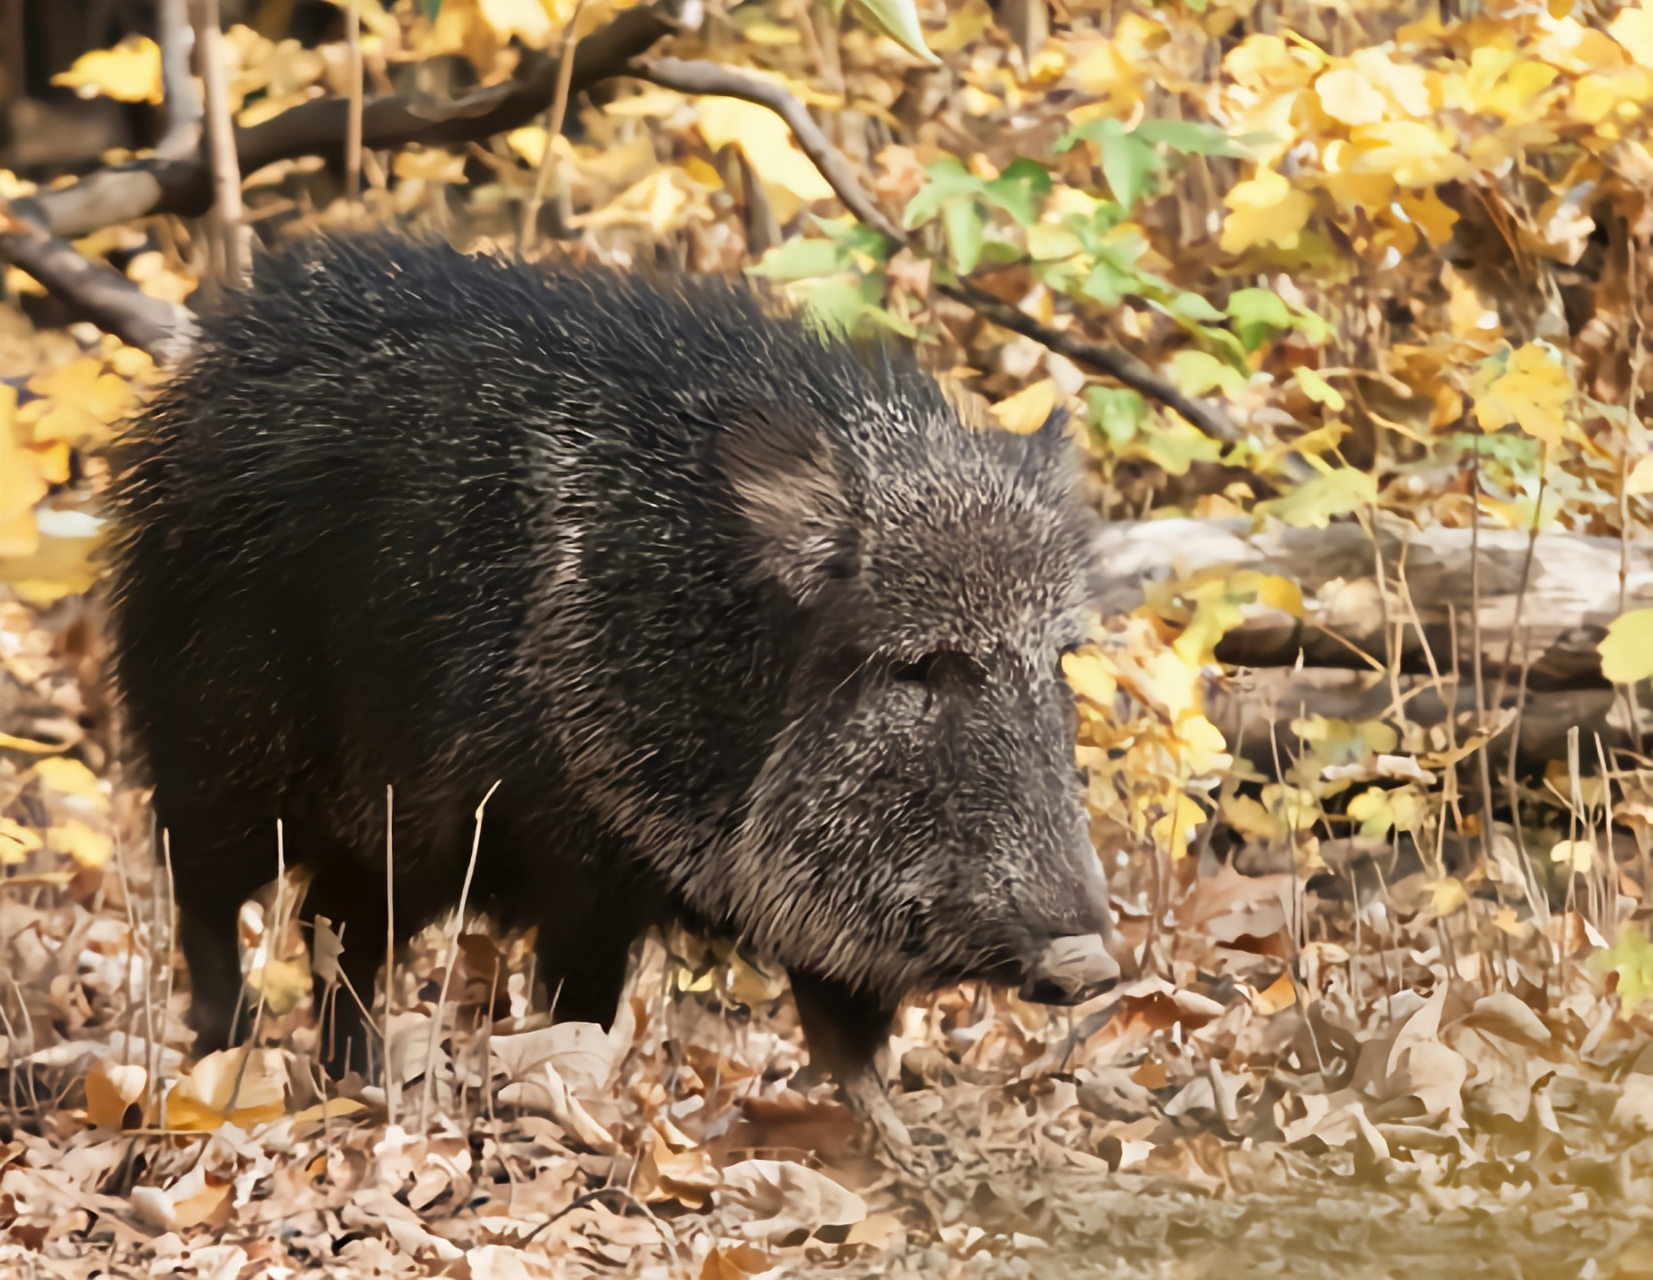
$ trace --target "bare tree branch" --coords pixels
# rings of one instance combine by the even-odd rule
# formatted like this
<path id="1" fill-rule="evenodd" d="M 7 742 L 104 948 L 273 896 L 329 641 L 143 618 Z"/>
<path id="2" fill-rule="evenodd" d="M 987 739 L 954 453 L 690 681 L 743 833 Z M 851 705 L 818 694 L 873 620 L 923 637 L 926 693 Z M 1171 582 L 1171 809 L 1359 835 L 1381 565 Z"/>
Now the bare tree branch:
<path id="1" fill-rule="evenodd" d="M 638 78 L 685 93 L 733 97 L 764 106 L 783 118 L 798 144 L 852 214 L 898 246 L 908 246 L 911 238 L 879 208 L 852 168 L 809 113 L 804 104 L 778 83 L 762 80 L 725 65 L 665 57 L 631 62 L 628 72 Z M 1067 357 L 1100 371 L 1177 412 L 1204 433 L 1226 443 L 1240 438 L 1236 427 L 1218 406 L 1188 397 L 1126 351 L 1097 344 L 1044 324 L 967 280 L 938 285 L 940 291 L 1002 327 L 1026 336 Z"/>
<path id="2" fill-rule="evenodd" d="M 214 209 L 221 247 L 225 279 L 238 283 L 244 281 L 251 269 L 252 237 L 243 217 L 241 173 L 222 54 L 222 37 L 217 0 L 195 0 L 197 44 L 200 48 L 203 74 L 206 126 L 213 177 Z"/>
<path id="3" fill-rule="evenodd" d="M 203 117 L 202 106 L 190 73 L 190 60 L 194 42 L 194 31 L 188 13 L 188 0 L 157 0 L 156 21 L 161 53 L 166 129 L 155 150 L 157 155 L 166 159 L 186 158 L 197 154 L 202 140 Z"/>
<path id="4" fill-rule="evenodd" d="M 559 58 L 536 57 L 517 78 L 451 99 L 394 94 L 368 100 L 363 106 L 362 146 L 390 150 L 414 142 L 438 147 L 483 139 L 531 122 L 549 107 L 556 93 Z M 13 207 L 57 237 L 73 239 L 106 226 L 162 212 L 199 215 L 211 207 L 211 170 L 199 154 L 187 159 L 151 158 L 99 171 L 69 187 L 44 192 Z M 580 40 L 569 79 L 574 94 L 601 80 L 624 73 L 626 64 L 669 33 L 699 25 L 700 0 L 664 0 L 620 12 L 613 22 Z M 263 123 L 235 130 L 235 146 L 245 173 L 278 161 L 308 154 L 342 154 L 351 113 L 349 96 L 334 96 L 305 102 Z"/>
<path id="5" fill-rule="evenodd" d="M 13 263 L 100 328 L 164 361 L 180 357 L 193 341 L 196 331 L 193 315 L 184 307 L 145 295 L 129 280 L 104 264 L 92 262 L 65 241 L 52 236 L 38 226 L 0 208 L 0 259 Z"/>

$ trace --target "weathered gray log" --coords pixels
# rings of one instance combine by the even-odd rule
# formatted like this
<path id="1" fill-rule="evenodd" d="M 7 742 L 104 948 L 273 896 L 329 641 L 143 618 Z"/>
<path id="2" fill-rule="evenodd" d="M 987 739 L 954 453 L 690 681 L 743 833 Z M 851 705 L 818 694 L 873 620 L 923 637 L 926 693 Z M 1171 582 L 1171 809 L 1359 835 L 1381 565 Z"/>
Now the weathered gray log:
<path id="1" fill-rule="evenodd" d="M 1420 529 L 1388 516 L 1378 518 L 1375 541 L 1358 523 L 1339 523 L 1325 529 L 1298 529 L 1271 522 L 1177 519 L 1117 522 L 1106 530 L 1101 553 L 1105 568 L 1104 608 L 1111 612 L 1137 608 L 1152 586 L 1227 566 L 1278 575 L 1299 584 L 1305 601 L 1302 620 L 1263 606 L 1225 638 L 1218 655 L 1228 662 L 1247 667 L 1318 667 L 1368 670 L 1387 662 L 1398 631 L 1400 671 L 1427 675 L 1431 654 L 1440 673 L 1460 672 L 1469 686 L 1477 615 L 1485 680 L 1512 692 L 1529 660 L 1528 685 L 1535 691 L 1605 687 L 1595 646 L 1620 610 L 1621 541 L 1561 532 L 1539 534 L 1523 590 L 1529 540 L 1525 532 L 1497 529 Z M 1653 604 L 1653 539 L 1633 540 L 1627 554 L 1624 608 Z M 1519 632 L 1511 649 L 1511 627 Z"/>

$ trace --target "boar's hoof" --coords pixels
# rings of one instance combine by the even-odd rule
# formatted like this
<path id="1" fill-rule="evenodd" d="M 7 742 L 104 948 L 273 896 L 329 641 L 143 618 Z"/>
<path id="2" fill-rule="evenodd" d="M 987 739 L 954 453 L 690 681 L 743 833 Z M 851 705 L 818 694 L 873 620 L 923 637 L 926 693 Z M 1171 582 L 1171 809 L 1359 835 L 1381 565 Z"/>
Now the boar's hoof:
<path id="1" fill-rule="evenodd" d="M 935 1172 L 926 1165 L 923 1152 L 915 1145 L 905 1124 L 898 1116 L 878 1075 L 871 1069 L 846 1071 L 838 1080 L 839 1095 L 846 1105 L 868 1125 L 890 1159 L 903 1173 L 915 1178 L 927 1178 Z"/>
<path id="2" fill-rule="evenodd" d="M 1063 1005 L 1079 1003 L 1111 988 L 1120 978 L 1120 965 L 1109 953 L 1100 934 L 1058 937 L 1047 945 L 1024 982 L 1020 993 L 1023 999 L 1046 1004 Z"/>

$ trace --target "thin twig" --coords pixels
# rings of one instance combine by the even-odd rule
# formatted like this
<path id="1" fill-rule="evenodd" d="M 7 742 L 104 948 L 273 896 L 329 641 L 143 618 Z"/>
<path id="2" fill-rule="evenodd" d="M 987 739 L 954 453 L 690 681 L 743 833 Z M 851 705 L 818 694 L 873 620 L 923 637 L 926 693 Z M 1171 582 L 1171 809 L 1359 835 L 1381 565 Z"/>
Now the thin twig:
<path id="1" fill-rule="evenodd" d="M 448 942 L 443 978 L 430 1034 L 428 1038 L 420 1107 L 420 1129 L 428 1124 L 437 1049 L 445 1006 L 459 949 L 458 940 L 463 924 L 479 851 L 483 817 L 486 805 L 501 784 L 501 780 L 496 780 L 475 810 L 472 846 Z"/>
<path id="2" fill-rule="evenodd" d="M 520 250 L 525 256 L 532 250 L 537 236 L 540 211 L 557 171 L 556 143 L 563 130 L 570 97 L 573 65 L 579 39 L 578 26 L 584 7 L 584 0 L 577 0 L 567 24 L 559 63 L 556 90 L 545 124 L 546 144 L 530 198 L 525 206 L 520 235 Z"/>
<path id="3" fill-rule="evenodd" d="M 385 1000 L 383 1022 L 384 1089 L 389 1123 L 396 1124 L 396 1090 L 392 1088 L 390 1052 L 395 962 L 395 949 L 394 892 L 395 886 L 393 833 L 394 787 L 387 785 L 386 794 L 385 860 L 386 878 L 386 918 L 385 963 L 383 987 Z"/>
<path id="4" fill-rule="evenodd" d="M 346 193 L 349 201 L 353 206 L 359 201 L 361 188 L 363 116 L 365 90 L 360 28 L 360 0 L 348 0 L 346 15 L 347 73 L 349 89 L 349 110 L 347 120 L 345 144 Z"/>

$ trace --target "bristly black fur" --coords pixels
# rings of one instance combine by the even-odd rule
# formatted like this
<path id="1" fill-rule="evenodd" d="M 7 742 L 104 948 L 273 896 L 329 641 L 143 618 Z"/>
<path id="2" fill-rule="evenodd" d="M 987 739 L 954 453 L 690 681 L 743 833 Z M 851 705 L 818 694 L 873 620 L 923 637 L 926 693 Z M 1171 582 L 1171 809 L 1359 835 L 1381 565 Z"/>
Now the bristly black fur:
<path id="1" fill-rule="evenodd" d="M 783 964 L 861 1053 L 908 990 L 974 977 L 1016 982 L 1043 943 L 1105 927 L 1105 894 L 1087 838 L 1059 653 L 1083 636 L 1090 517 L 1060 424 L 1029 437 L 967 428 L 909 350 L 829 340 L 735 281 L 508 262 L 384 236 L 315 239 L 258 263 L 255 282 L 203 317 L 201 346 L 124 439 L 116 456 L 116 673 L 170 841 L 199 1028 L 208 1047 L 233 1034 L 236 906 L 276 870 L 275 819 L 284 820 L 286 858 L 316 870 L 309 908 L 346 924 L 346 970 L 365 999 L 383 949 L 385 788 L 395 787 L 396 924 L 410 929 L 456 902 L 478 803 L 490 787 L 474 900 L 503 920 L 539 925 L 541 969 L 564 1017 L 610 1020 L 638 931 L 674 917 L 742 940 Z"/>

